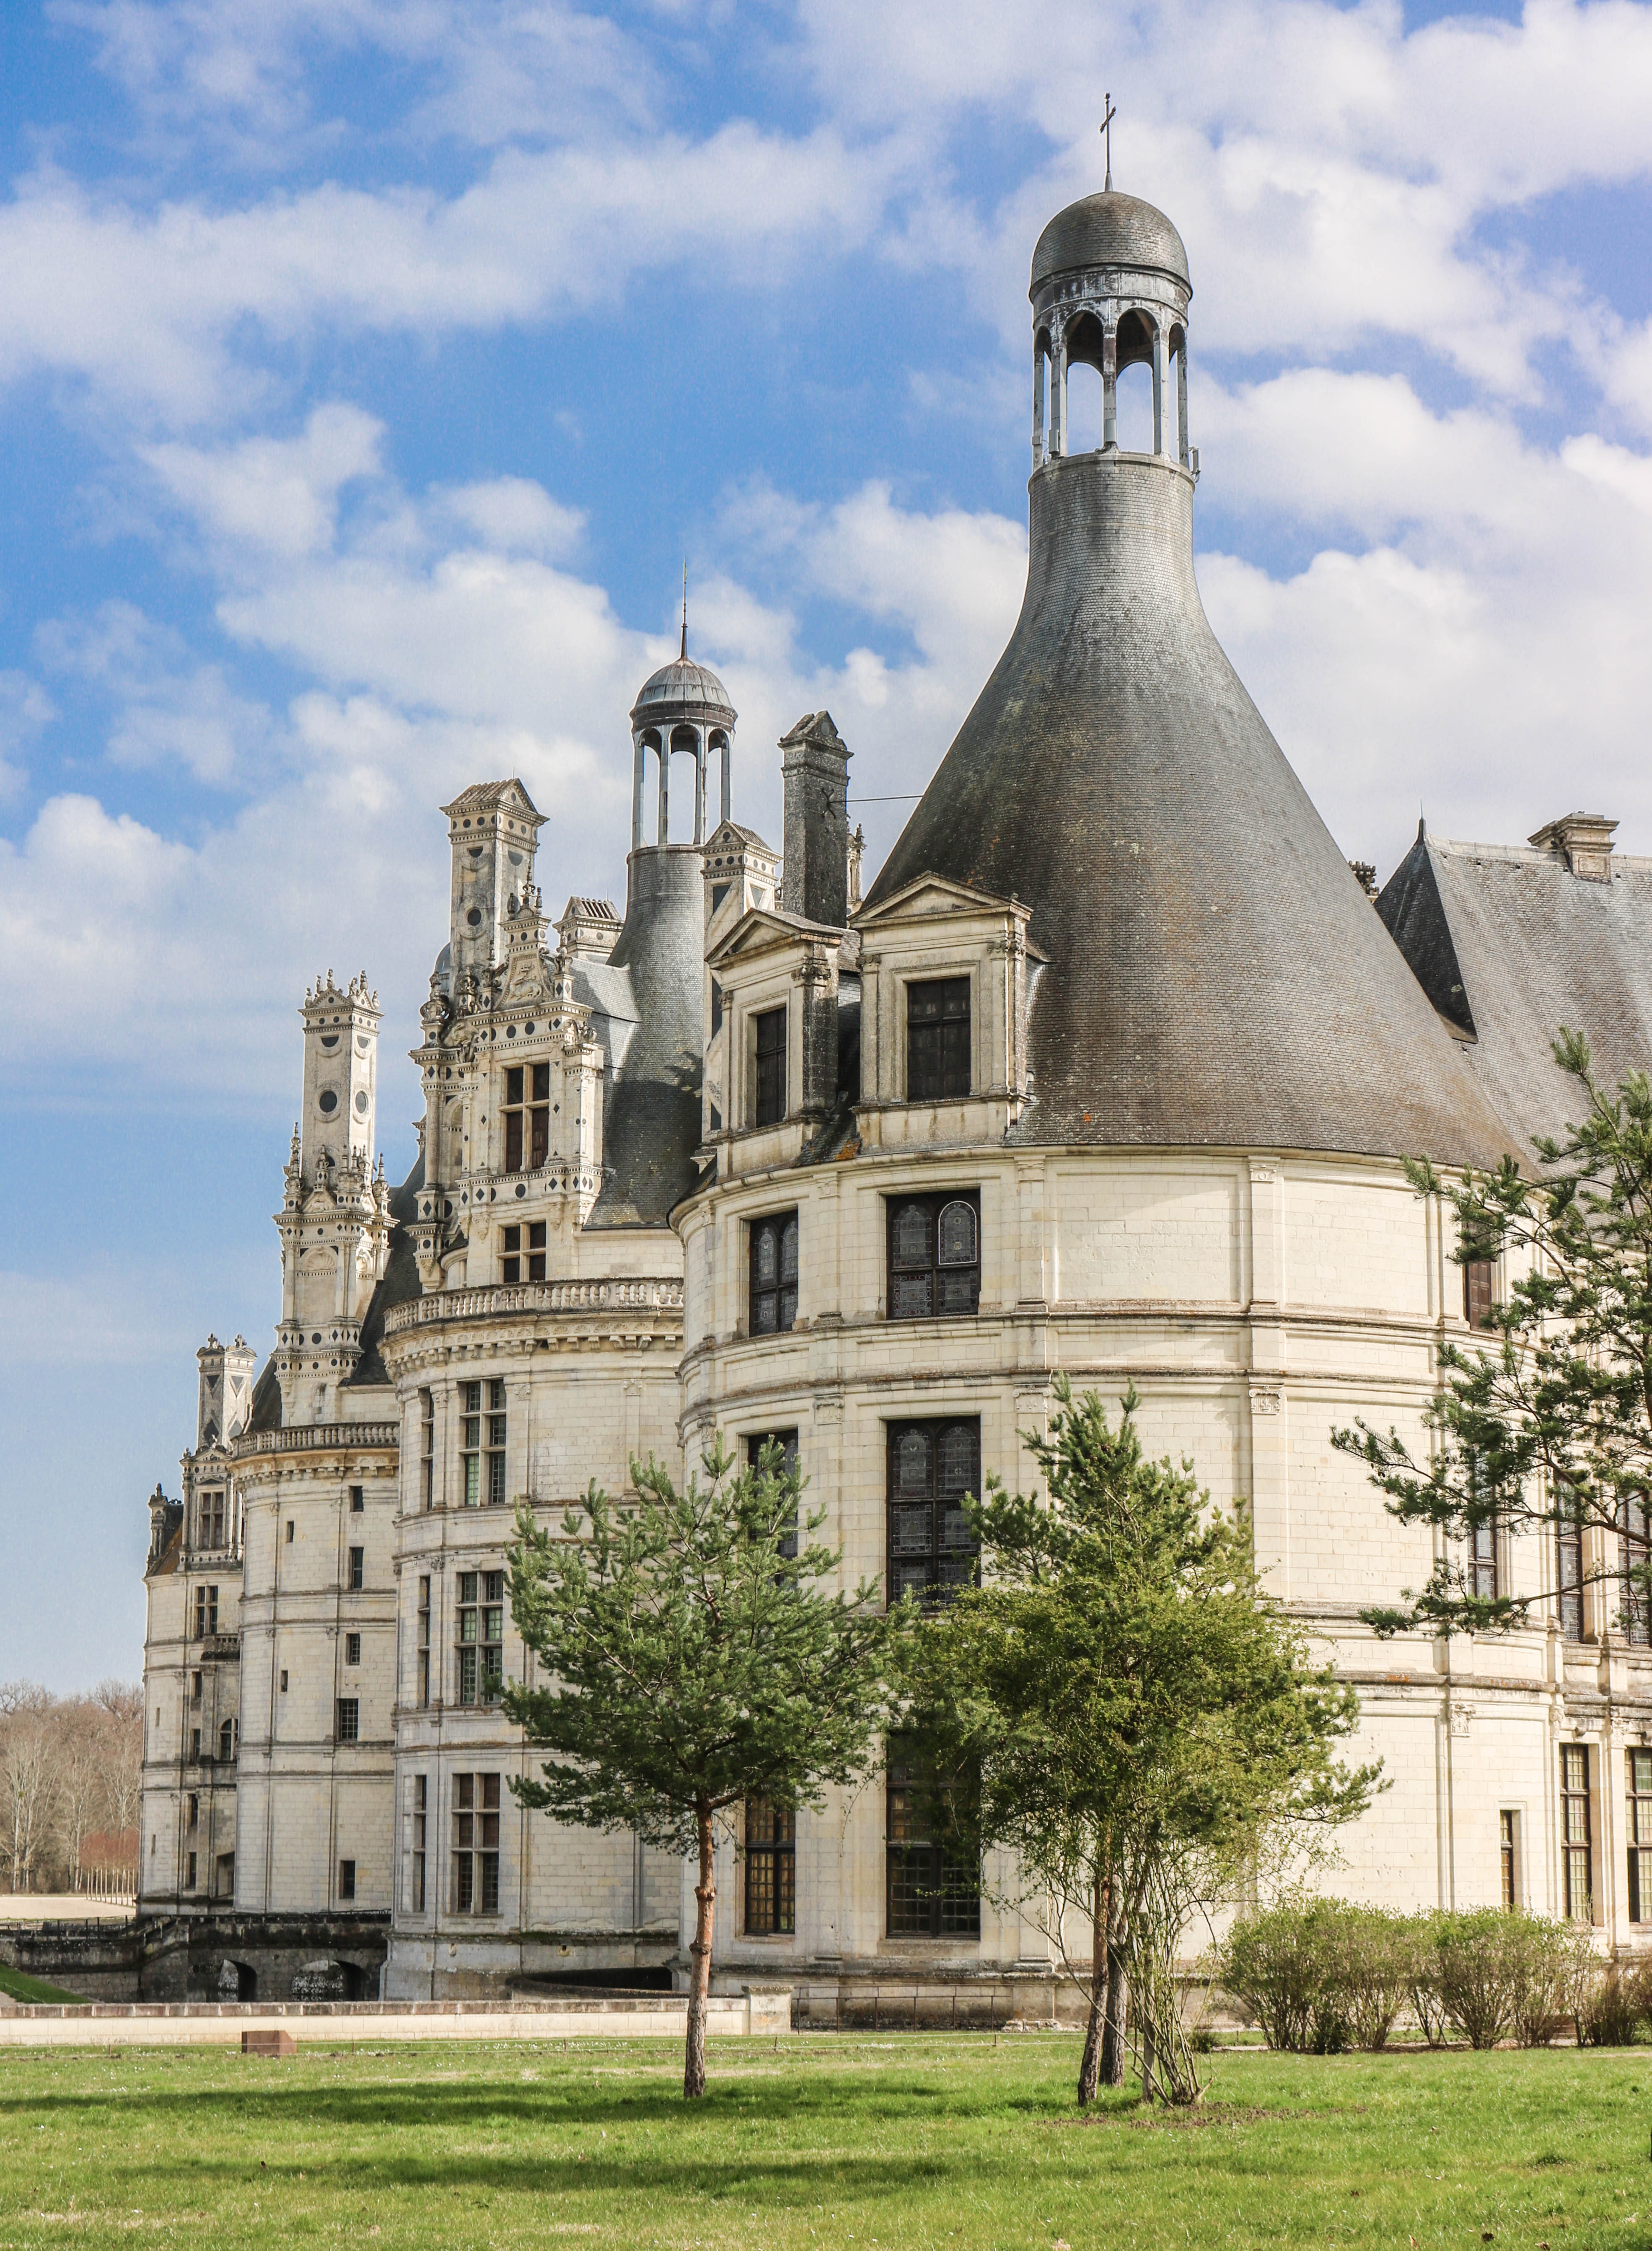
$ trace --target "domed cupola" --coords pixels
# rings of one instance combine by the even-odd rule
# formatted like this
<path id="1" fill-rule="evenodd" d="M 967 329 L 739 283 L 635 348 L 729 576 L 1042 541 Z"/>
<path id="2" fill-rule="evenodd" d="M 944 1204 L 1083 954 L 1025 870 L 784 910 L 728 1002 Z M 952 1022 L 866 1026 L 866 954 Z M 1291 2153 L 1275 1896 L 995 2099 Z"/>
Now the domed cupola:
<path id="1" fill-rule="evenodd" d="M 1031 280 L 1034 402 L 1028 582 L 1013 637 L 868 895 L 873 906 L 927 872 L 1031 907 L 1029 935 L 1045 956 L 1027 1023 L 1033 1098 L 1011 1132 L 1017 1142 L 1205 1146 L 1434 1156 L 1444 1161 L 1495 1162 L 1508 1139 L 1217 641 L 1203 609 L 1193 570 L 1192 516 L 1198 458 L 1189 443 L 1187 365 L 1190 274 L 1179 233 L 1156 208 L 1107 189 L 1060 211 L 1039 236 Z M 1104 443 L 1082 454 L 1068 449 L 1067 371 L 1082 364 L 1101 372 Z M 1116 376 L 1136 363 L 1152 370 L 1151 445 L 1133 452 L 1117 444 Z"/>
<path id="2" fill-rule="evenodd" d="M 651 752 L 658 763 L 658 845 L 670 842 L 670 773 L 673 755 L 690 754 L 694 761 L 695 800 L 692 842 L 699 846 L 705 838 L 705 792 L 711 753 L 720 757 L 721 820 L 730 819 L 732 737 L 737 716 L 724 685 L 714 671 L 686 658 L 686 604 L 679 657 L 654 672 L 644 683 L 630 712 L 634 745 L 633 849 L 642 847 L 646 764 Z"/>

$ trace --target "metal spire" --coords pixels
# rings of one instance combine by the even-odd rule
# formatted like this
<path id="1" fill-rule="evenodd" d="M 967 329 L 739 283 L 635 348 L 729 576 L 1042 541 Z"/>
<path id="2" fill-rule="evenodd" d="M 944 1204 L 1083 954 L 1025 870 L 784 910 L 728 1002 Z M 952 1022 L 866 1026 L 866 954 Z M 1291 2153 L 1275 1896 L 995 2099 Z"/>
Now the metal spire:
<path id="1" fill-rule="evenodd" d="M 1111 124 L 1117 114 L 1116 110 L 1111 100 L 1110 91 L 1104 94 L 1104 118 L 1099 128 L 1104 139 L 1106 152 L 1106 173 L 1104 190 L 1111 192 L 1113 185 L 1111 173 Z"/>
<path id="2" fill-rule="evenodd" d="M 688 564 L 686 555 L 684 561 L 683 585 L 682 633 L 680 649 L 680 661 L 686 661 L 686 610 L 688 572 Z"/>

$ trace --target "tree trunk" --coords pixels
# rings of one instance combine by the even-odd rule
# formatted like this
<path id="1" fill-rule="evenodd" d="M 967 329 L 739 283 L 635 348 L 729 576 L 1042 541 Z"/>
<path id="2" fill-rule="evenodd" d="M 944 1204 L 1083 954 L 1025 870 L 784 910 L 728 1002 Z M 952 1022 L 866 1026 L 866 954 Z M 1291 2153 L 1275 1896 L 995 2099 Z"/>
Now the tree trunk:
<path id="1" fill-rule="evenodd" d="M 713 1935 L 715 1898 L 712 1817 L 709 1804 L 696 1807 L 698 1843 L 698 1880 L 696 1889 L 697 1913 L 696 1933 L 691 1950 L 691 1969 L 684 2091 L 686 2099 L 702 2096 L 705 2083 L 705 2014 Z"/>
<path id="2" fill-rule="evenodd" d="M 1079 2076 L 1078 2102 L 1080 2107 L 1086 2107 L 1095 2098 L 1100 2070 L 1103 2029 L 1108 1984 L 1109 1954 L 1107 1931 L 1110 1888 L 1099 1868 L 1093 1874 L 1092 1970 L 1086 2030 Z"/>
<path id="3" fill-rule="evenodd" d="M 1117 1911 L 1117 1888 L 1109 1883 L 1109 1909 L 1106 1941 L 1107 1984 L 1105 2020 L 1101 2049 L 1100 2076 L 1102 2084 L 1114 2088 L 1123 2085 L 1126 2070 L 1125 2019 L 1127 1998 L 1126 1954 L 1123 1932 Z"/>

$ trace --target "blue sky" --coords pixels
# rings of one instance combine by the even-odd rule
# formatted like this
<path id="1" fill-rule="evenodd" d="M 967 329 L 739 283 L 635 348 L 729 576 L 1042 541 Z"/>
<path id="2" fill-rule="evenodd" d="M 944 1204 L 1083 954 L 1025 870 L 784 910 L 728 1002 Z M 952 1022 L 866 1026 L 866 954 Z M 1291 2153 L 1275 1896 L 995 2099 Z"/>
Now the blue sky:
<path id="1" fill-rule="evenodd" d="M 210 1327 L 267 1348 L 278 1306 L 274 1213 L 300 1068 L 297 1002 L 316 971 L 367 969 L 386 1008 L 378 1129 L 393 1174 L 412 1161 L 416 1009 L 444 929 L 443 801 L 470 779 L 519 772 L 547 813 L 545 893 L 623 893 L 629 701 L 670 644 L 685 552 L 694 648 L 723 672 L 739 710 L 736 810 L 777 834 L 776 738 L 804 710 L 831 707 L 869 800 L 921 788 L 999 652 L 1021 594 L 1028 449 L 1027 259 L 1042 221 L 1100 180 L 1095 120 L 1113 91 L 1116 183 L 1163 205 L 1190 248 L 1200 583 L 1217 630 L 1346 852 L 1392 868 L 1424 807 L 1439 831 L 1510 842 L 1579 802 L 1619 817 L 1621 848 L 1652 853 L 1646 716 L 1652 706 L 1652 8 L 1616 0 L 1451 14 L 1434 8 L 839 0 L 584 10 L 550 0 L 12 0 L 0 19 L 0 891 L 6 1207 L 0 1291 L 4 1540 L 0 1670 L 71 1686 L 139 1666 L 146 1494 L 191 1437 L 194 1349 Z M 904 807 L 864 805 L 875 863 Z"/>

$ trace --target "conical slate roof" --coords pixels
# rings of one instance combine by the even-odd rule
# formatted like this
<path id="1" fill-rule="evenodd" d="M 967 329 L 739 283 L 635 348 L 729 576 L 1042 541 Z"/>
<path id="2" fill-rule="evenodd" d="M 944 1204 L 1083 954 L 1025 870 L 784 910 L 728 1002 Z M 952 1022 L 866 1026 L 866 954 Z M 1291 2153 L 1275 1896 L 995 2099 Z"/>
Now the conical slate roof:
<path id="1" fill-rule="evenodd" d="M 927 870 L 1031 905 L 1031 936 L 1051 958 L 1037 979 L 1029 1029 L 1035 1097 L 1011 1138 L 1032 1145 L 1101 1143 L 1429 1155 L 1445 1162 L 1495 1162 L 1510 1139 L 1223 653 L 1204 613 L 1192 570 L 1192 479 L 1170 461 L 1112 453 L 1052 459 L 1032 475 L 1028 588 L 1012 639 L 868 896 L 874 904 Z"/>

